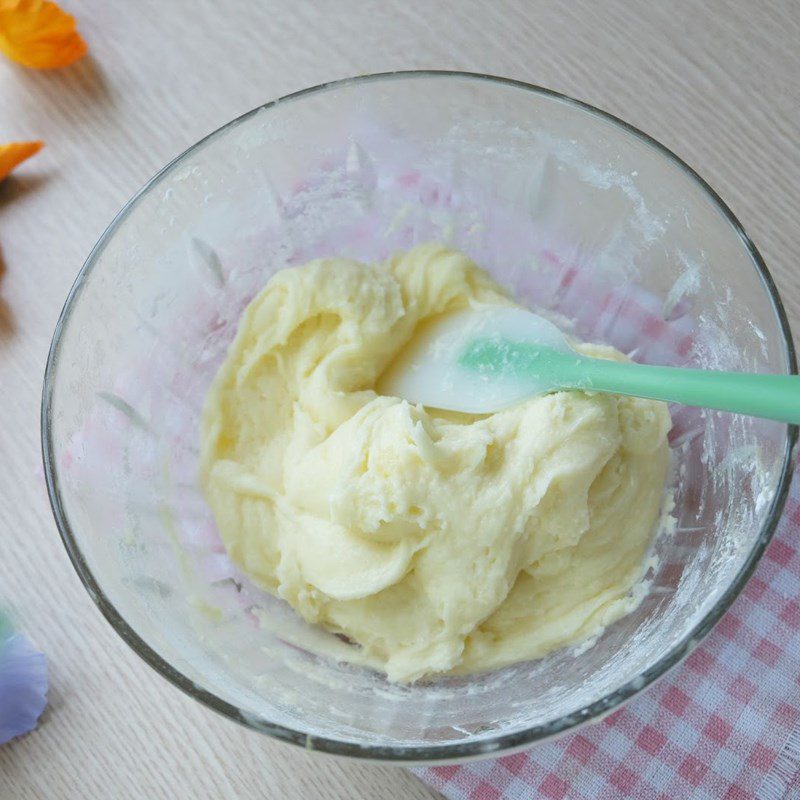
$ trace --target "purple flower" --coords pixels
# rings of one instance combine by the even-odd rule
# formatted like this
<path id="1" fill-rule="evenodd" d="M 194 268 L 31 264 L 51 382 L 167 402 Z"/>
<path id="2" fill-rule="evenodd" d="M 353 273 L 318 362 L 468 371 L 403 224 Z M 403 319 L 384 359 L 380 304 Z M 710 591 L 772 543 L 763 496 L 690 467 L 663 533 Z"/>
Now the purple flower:
<path id="1" fill-rule="evenodd" d="M 47 667 L 44 655 L 35 650 L 29 641 L 22 635 L 13 633 L 8 627 L 4 627 L 2 618 L 0 618 L 0 745 L 33 729 L 46 705 L 46 697 L 48 685 Z"/>

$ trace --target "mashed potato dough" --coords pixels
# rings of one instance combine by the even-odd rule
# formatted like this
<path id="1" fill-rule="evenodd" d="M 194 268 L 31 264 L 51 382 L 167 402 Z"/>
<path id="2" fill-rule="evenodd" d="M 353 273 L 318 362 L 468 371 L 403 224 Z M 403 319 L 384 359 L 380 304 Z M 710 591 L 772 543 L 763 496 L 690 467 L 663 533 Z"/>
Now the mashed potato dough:
<path id="1" fill-rule="evenodd" d="M 489 416 L 472 416 L 430 411 L 374 390 L 380 376 L 426 318 L 473 304 L 512 303 L 500 287 L 464 255 L 437 245 L 424 245 L 375 266 L 332 257 L 278 272 L 244 312 L 235 341 L 209 392 L 203 417 L 201 481 L 231 559 L 261 586 L 289 603 L 306 619 L 354 641 L 353 660 L 384 670 L 391 680 L 408 682 L 433 673 L 479 671 L 541 656 L 554 648 L 582 641 L 631 610 L 663 492 L 668 461 L 667 434 L 671 422 L 664 403 L 571 390 L 538 397 Z M 576 345 L 583 354 L 618 360 L 625 358 L 610 347 Z"/>

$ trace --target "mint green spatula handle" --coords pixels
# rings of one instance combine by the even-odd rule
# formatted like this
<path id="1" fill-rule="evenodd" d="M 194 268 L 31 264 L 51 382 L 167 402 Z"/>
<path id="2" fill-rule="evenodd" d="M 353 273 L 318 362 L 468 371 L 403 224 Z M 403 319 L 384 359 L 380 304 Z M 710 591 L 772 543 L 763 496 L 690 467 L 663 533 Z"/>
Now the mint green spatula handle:
<path id="1" fill-rule="evenodd" d="M 564 380 L 563 388 L 574 388 L 628 395 L 734 412 L 796 424 L 800 423 L 800 376 L 772 375 L 700 370 L 633 364 L 583 357 L 578 360 L 569 358 L 569 366 L 558 376 Z"/>

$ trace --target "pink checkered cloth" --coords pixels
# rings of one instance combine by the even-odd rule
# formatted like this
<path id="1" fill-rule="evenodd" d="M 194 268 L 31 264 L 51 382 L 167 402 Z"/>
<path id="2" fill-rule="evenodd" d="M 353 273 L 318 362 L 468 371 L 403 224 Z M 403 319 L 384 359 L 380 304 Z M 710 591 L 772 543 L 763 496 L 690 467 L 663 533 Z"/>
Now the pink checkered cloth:
<path id="1" fill-rule="evenodd" d="M 800 481 L 795 481 L 780 528 L 746 589 L 701 646 L 665 678 L 601 722 L 524 752 L 494 760 L 416 770 L 423 780 L 453 800 L 546 799 L 565 800 L 722 800 L 800 798 L 800 550 Z M 680 302 L 667 313 L 662 299 L 641 290 L 597 286 L 591 269 L 581 269 L 574 253 L 565 257 L 559 247 L 520 235 L 526 226 L 514 223 L 515 210 L 471 197 L 463 187 L 460 194 L 434 175 L 403 171 L 401 157 L 396 172 L 390 169 L 396 146 L 389 147 L 382 131 L 365 131 L 360 138 L 366 149 L 350 159 L 365 182 L 391 188 L 390 196 L 409 194 L 411 206 L 420 201 L 428 207 L 468 215 L 472 210 L 486 226 L 481 242 L 464 241 L 463 246 L 480 264 L 489 265 L 499 252 L 524 265 L 534 253 L 540 270 L 509 271 L 509 289 L 523 304 L 555 308 L 574 323 L 576 331 L 609 342 L 643 363 L 683 365 L 697 335 L 690 317 L 682 317 Z M 407 220 L 384 239 L 386 254 L 438 235 L 427 220 Z M 358 230 L 341 232 L 337 241 L 316 243 L 317 251 L 295 253 L 297 263 L 325 252 L 345 253 L 347 242 L 374 239 L 374 226 L 365 223 Z M 705 425 L 695 410 L 679 407 L 673 411 L 672 443 L 689 440 Z M 374 175 L 363 152 L 379 153 L 381 169 Z"/>
<path id="2" fill-rule="evenodd" d="M 683 800 L 781 800 L 800 797 L 800 479 L 795 478 L 782 521 L 756 571 L 739 598 L 698 648 L 666 677 L 599 723 L 517 754 L 493 760 L 418 770 L 420 778 L 452 800 L 546 799 L 551 800 Z"/>
<path id="3" fill-rule="evenodd" d="M 546 799 L 565 800 L 721 800 L 800 798 L 800 547 L 800 480 L 795 480 L 781 525 L 745 590 L 712 632 L 681 666 L 603 721 L 521 753 L 494 760 L 416 770 L 418 776 L 453 800 Z M 520 234 L 527 229 L 514 221 L 514 210 L 471 196 L 463 186 L 458 194 L 445 179 L 405 168 L 415 156 L 401 153 L 383 131 L 366 128 L 359 136 L 361 147 L 347 151 L 345 177 L 368 188 L 379 185 L 402 209 L 405 197 L 411 210 L 421 203 L 434 211 L 472 216 L 483 223 L 483 236 L 456 243 L 485 266 L 501 252 L 510 263 L 529 264 L 534 254 L 540 269 L 505 270 L 513 296 L 533 307 L 555 308 L 595 341 L 607 341 L 645 364 L 684 363 L 695 335 L 690 317 L 683 318 L 677 305 L 665 316 L 664 301 L 643 291 L 597 285 L 591 269 L 580 269 L 580 253 L 563 256 L 556 245 Z M 373 260 L 441 235 L 433 214 L 407 215 L 376 238 L 376 222 L 366 212 L 362 221 L 294 250 L 282 266 L 333 253 L 363 257 L 368 244 L 378 242 Z M 169 393 L 141 395 L 141 370 L 134 369 L 104 398 L 132 420 L 160 418 L 176 442 L 196 436 L 190 414 L 174 419 L 164 409 L 148 405 Z M 228 316 L 221 319 L 217 289 L 202 308 L 194 300 L 177 328 L 204 336 L 231 336 L 245 298 L 230 302 Z M 234 574 L 212 525 L 206 532 L 191 524 L 182 533 L 188 548 L 197 547 L 199 534 L 212 552 L 200 566 L 207 579 L 219 581 Z M 671 442 L 690 441 L 704 423 L 692 409 L 680 408 L 673 415 Z M 148 360 L 148 373 L 160 370 L 166 385 L 184 378 L 182 371 L 197 366 L 171 355 L 171 348 L 162 348 L 163 363 Z M 302 215 L 305 190 L 319 195 L 326 183 L 315 184 L 313 176 L 285 200 L 284 221 Z M 183 474 L 187 487 L 194 481 L 194 456 L 172 464 L 178 481 Z M 238 254 L 221 251 L 221 264 L 238 263 Z M 334 170 L 342 155 L 333 154 L 323 168 Z M 114 427 L 114 435 L 127 435 L 124 429 Z"/>

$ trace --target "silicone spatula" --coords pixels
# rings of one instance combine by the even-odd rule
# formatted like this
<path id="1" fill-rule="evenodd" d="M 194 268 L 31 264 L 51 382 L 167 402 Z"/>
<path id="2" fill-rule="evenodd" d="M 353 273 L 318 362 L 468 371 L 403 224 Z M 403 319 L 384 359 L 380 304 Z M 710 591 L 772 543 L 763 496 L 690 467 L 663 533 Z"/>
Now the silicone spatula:
<path id="1" fill-rule="evenodd" d="M 800 376 L 713 371 L 624 363 L 584 356 L 573 349 L 560 329 L 550 321 L 527 310 L 510 306 L 488 306 L 445 314 L 426 323 L 404 349 L 379 381 L 379 392 L 438 409 L 477 414 L 496 412 L 533 396 L 561 390 L 580 390 L 628 395 L 716 409 L 800 424 Z"/>

